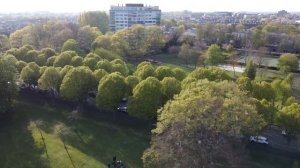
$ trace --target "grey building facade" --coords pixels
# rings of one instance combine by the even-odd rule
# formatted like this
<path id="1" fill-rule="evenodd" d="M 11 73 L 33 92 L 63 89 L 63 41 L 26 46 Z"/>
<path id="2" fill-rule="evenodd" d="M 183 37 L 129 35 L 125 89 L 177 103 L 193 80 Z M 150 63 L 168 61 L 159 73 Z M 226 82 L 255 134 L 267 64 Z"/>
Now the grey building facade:
<path id="1" fill-rule="evenodd" d="M 160 24 L 161 16 L 161 11 L 158 6 L 145 6 L 142 4 L 127 4 L 124 6 L 111 6 L 110 11 L 110 27 L 111 31 L 117 31 L 131 26 L 137 24 L 141 24 L 145 26 L 149 26 L 158 25 Z"/>

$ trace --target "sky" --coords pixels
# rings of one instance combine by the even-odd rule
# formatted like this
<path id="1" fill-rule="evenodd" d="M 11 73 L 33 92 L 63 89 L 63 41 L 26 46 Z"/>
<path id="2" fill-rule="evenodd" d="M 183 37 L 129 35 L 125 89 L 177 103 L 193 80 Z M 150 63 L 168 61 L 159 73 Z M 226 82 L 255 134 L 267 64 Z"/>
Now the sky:
<path id="1" fill-rule="evenodd" d="M 276 12 L 283 9 L 289 12 L 300 12 L 300 0 L 134 0 L 68 0 L 1 0 L 0 9 L 0 13 L 30 12 L 41 11 L 58 12 L 56 13 L 65 12 L 78 12 L 94 10 L 109 11 L 110 5 L 120 5 L 128 3 L 141 3 L 153 6 L 159 6 L 163 12 L 174 11 L 178 11 L 187 10 L 195 12 L 204 12 L 227 11 L 237 12 L 240 11 L 263 12 Z"/>

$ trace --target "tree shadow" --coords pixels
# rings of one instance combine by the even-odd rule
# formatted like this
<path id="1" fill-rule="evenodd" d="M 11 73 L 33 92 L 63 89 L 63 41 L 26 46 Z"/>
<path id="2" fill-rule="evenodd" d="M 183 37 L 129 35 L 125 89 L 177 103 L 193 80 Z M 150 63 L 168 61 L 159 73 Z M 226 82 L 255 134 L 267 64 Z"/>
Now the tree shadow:
<path id="1" fill-rule="evenodd" d="M 35 144 L 34 140 L 32 136 L 32 133 L 27 127 L 30 121 L 25 115 L 17 111 L 19 109 L 17 108 L 12 117 L 11 120 L 0 125 L 0 166 L 2 168 L 17 168 L 21 167 L 40 168 L 45 168 L 49 167 L 49 163 L 46 156 L 43 148 L 37 148 Z"/>

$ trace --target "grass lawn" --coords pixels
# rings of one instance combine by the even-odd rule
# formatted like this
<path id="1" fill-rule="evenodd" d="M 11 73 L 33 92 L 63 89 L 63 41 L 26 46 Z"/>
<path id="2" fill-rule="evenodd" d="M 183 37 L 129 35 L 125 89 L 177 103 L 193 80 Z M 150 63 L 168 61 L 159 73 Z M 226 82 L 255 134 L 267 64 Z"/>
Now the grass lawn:
<path id="1" fill-rule="evenodd" d="M 15 111 L 11 118 L 11 120 L 0 122 L 0 168 L 7 168 L 71 168 L 73 167 L 70 159 L 64 146 L 64 141 L 68 150 L 72 160 L 76 168 L 106 168 L 108 163 L 112 160 L 112 156 L 116 155 L 118 159 L 123 160 L 128 168 L 138 168 L 142 167 L 141 157 L 143 152 L 149 145 L 150 138 L 148 128 L 141 126 L 133 126 L 132 124 L 114 123 L 112 119 L 103 118 L 95 116 L 90 116 L 83 114 L 75 121 L 70 122 L 68 118 L 72 109 L 65 106 L 53 106 L 40 100 L 28 100 L 21 98 L 15 103 Z M 46 146 L 46 151 L 42 140 L 41 135 L 43 135 Z"/>

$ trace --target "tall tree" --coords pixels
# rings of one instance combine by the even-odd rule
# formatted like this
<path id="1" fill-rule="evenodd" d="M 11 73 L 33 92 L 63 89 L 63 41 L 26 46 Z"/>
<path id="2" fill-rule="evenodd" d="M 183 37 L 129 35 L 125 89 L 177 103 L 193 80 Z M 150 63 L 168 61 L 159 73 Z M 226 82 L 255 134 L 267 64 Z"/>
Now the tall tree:
<path id="1" fill-rule="evenodd" d="M 81 27 L 80 27 L 78 32 L 77 39 L 78 42 L 80 47 L 84 52 L 85 53 L 89 53 L 91 49 L 91 46 L 93 42 L 98 36 L 102 35 L 102 34 L 97 27 L 85 26 Z"/>
<path id="2" fill-rule="evenodd" d="M 300 69 L 299 68 L 299 61 L 297 56 L 293 54 L 282 54 L 278 60 L 278 65 L 281 71 L 286 73 Z"/>
<path id="3" fill-rule="evenodd" d="M 165 77 L 161 82 L 162 88 L 161 86 L 161 90 L 165 98 L 165 103 L 167 100 L 171 100 L 175 94 L 178 94 L 181 90 L 181 85 L 180 80 L 179 82 L 176 78 L 172 77 Z"/>
<path id="4" fill-rule="evenodd" d="M 97 95 L 96 99 L 97 101 L 97 105 L 99 108 L 103 108 L 111 111 L 115 111 L 123 97 L 125 96 L 126 88 L 126 84 L 124 80 L 124 77 L 119 73 L 115 72 L 108 75 L 107 75 L 101 79 L 99 83 Z"/>
<path id="5" fill-rule="evenodd" d="M 212 45 L 208 48 L 208 49 L 206 53 L 206 63 L 210 65 L 217 65 L 224 62 L 225 57 L 222 54 L 222 52 L 219 46 L 215 44 L 214 44 Z"/>
<path id="6" fill-rule="evenodd" d="M 295 133 L 299 133 L 300 131 L 300 126 L 299 128 L 300 122 L 300 106 L 298 103 L 294 103 L 288 106 L 284 107 L 278 112 L 277 119 L 278 124 L 284 128 L 285 129 L 286 129 L 288 134 Z"/>
<path id="7" fill-rule="evenodd" d="M 87 11 L 89 12 L 84 12 L 79 15 L 78 20 L 80 26 L 84 26 L 88 25 L 92 27 L 97 27 L 104 35 L 108 30 L 109 32 L 109 19 L 108 15 L 104 12 L 98 11 Z"/>
<path id="8" fill-rule="evenodd" d="M 69 40 L 65 41 L 62 47 L 61 52 L 70 51 L 74 51 L 78 54 L 82 54 L 81 53 L 80 47 L 77 41 L 73 39 L 67 39 Z"/>
<path id="9" fill-rule="evenodd" d="M 16 83 L 17 81 L 17 70 L 13 63 L 8 60 L 2 59 L 0 57 L 0 115 L 7 112 L 12 106 L 13 100 L 17 95 L 18 89 L 18 87 Z"/>
<path id="10" fill-rule="evenodd" d="M 148 77 L 148 78 L 140 82 L 133 90 L 133 96 L 129 98 L 128 107 L 128 111 L 130 115 L 142 118 L 151 119 L 156 117 L 157 116 L 157 112 L 156 112 L 160 107 L 162 105 L 162 101 L 161 84 L 156 78 L 152 77 Z"/>
<path id="11" fill-rule="evenodd" d="M 80 66 L 82 67 L 72 68 L 65 76 L 60 87 L 60 91 L 63 98 L 67 100 L 74 101 L 83 101 L 87 95 L 89 91 L 91 91 L 96 88 L 96 81 L 91 70 L 89 68 Z"/>
<path id="12" fill-rule="evenodd" d="M 145 151 L 142 158 L 145 168 L 155 167 L 159 168 L 166 167 L 217 167 L 221 163 L 226 167 L 245 167 L 247 163 L 243 162 L 243 150 L 240 136 L 255 133 L 261 129 L 265 124 L 262 116 L 257 113 L 254 99 L 248 97 L 244 92 L 240 91 L 236 85 L 232 82 L 225 81 L 219 82 L 210 82 L 206 80 L 199 80 L 201 81 L 191 83 L 173 100 L 168 102 L 159 112 L 157 127 L 153 132 L 150 148 Z M 233 147 L 239 144 L 239 148 Z"/>
<path id="13" fill-rule="evenodd" d="M 38 84 L 41 89 L 50 90 L 54 92 L 57 92 L 60 86 L 62 78 L 61 80 L 61 76 L 60 73 L 56 68 L 52 67 L 48 67 L 39 79 L 38 82 Z"/>
<path id="14" fill-rule="evenodd" d="M 252 80 L 254 80 L 256 75 L 256 66 L 253 61 L 254 60 L 251 60 L 248 62 L 247 63 L 245 70 L 243 74 L 247 77 Z"/>

